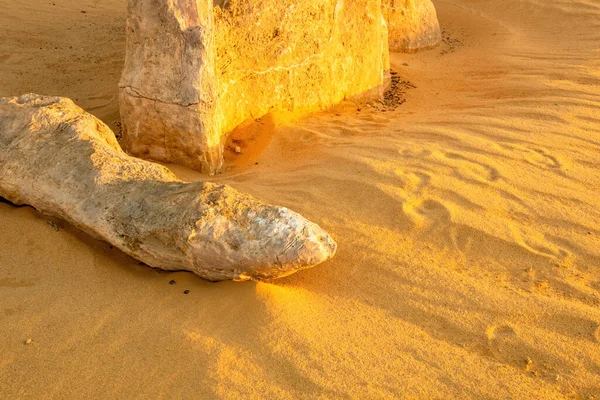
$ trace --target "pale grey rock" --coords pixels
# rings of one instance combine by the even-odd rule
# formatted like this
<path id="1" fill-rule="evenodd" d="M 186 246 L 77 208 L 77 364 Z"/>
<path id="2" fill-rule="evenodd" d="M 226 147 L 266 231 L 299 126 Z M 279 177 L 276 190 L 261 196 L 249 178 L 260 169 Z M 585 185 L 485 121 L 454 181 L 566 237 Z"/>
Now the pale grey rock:
<path id="1" fill-rule="evenodd" d="M 123 146 L 128 153 L 145 158 L 182 164 L 194 169 L 213 173 L 221 167 L 223 147 L 220 126 L 215 108 L 217 103 L 217 84 L 214 67 L 212 0 L 128 0 L 126 58 L 120 82 L 120 109 L 123 131 Z"/>
<path id="2" fill-rule="evenodd" d="M 334 255 L 337 245 L 325 231 L 296 213 L 285 208 L 265 204 L 228 186 L 205 182 L 187 183 L 180 181 L 165 167 L 129 156 L 122 151 L 112 131 L 95 117 L 85 112 L 68 99 L 30 94 L 15 98 L 0 98 L 0 195 L 15 204 L 28 204 L 45 214 L 61 218 L 93 236 L 106 241 L 150 266 L 167 270 L 189 270 L 208 280 L 255 280 L 278 278 L 325 261 Z"/>

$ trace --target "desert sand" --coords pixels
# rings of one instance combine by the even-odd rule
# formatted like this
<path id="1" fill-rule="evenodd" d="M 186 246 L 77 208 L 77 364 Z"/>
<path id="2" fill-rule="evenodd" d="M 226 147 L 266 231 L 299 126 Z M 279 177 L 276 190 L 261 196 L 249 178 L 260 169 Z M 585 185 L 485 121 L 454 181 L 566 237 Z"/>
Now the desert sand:
<path id="1" fill-rule="evenodd" d="M 600 4 L 595 0 L 436 0 L 444 41 L 439 48 L 415 54 L 392 54 L 392 68 L 415 88 L 405 89 L 406 102 L 394 111 L 348 104 L 289 123 L 286 118 L 267 117 L 233 134 L 243 154 L 228 151 L 224 172 L 210 180 L 228 184 L 269 203 L 290 207 L 325 228 L 339 242 L 338 255 L 330 262 L 272 283 L 208 283 L 189 273 L 164 273 L 147 267 L 61 221 L 48 219 L 31 208 L 0 203 L 0 398 L 478 398 L 600 398 Z M 0 97 L 32 92 L 69 97 L 118 131 L 118 82 L 124 55 L 125 0 L 32 0 L 27 2 L 5 1 L 0 14 Z M 181 167 L 169 166 L 182 179 L 196 181 L 207 177 Z"/>

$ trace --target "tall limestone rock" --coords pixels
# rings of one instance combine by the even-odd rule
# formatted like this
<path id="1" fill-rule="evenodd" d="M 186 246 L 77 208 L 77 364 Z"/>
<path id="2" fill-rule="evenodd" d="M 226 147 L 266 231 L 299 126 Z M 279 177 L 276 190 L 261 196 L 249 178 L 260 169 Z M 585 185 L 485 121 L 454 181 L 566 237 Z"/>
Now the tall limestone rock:
<path id="1" fill-rule="evenodd" d="M 305 113 L 326 109 L 345 99 L 381 95 L 389 79 L 388 31 L 382 13 L 381 0 L 316 0 L 295 2 L 278 0 L 129 0 L 126 61 L 120 84 L 120 99 L 125 149 L 132 154 L 157 160 L 182 164 L 214 173 L 221 166 L 224 138 L 239 124 L 274 111 Z"/>

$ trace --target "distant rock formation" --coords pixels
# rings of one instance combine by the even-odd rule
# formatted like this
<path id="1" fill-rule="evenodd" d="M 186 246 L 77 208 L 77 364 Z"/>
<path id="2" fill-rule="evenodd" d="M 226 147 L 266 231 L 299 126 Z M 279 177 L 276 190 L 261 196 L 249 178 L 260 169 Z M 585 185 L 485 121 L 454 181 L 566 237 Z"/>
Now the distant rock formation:
<path id="1" fill-rule="evenodd" d="M 106 241 L 150 266 L 167 270 L 189 270 L 208 280 L 240 280 L 277 278 L 320 263 L 333 256 L 337 245 L 320 227 L 288 209 L 265 204 L 228 186 L 209 183 L 183 183 L 163 166 L 131 157 L 122 151 L 112 131 L 100 121 L 82 110 L 68 99 L 35 95 L 26 95 L 21 97 L 0 99 L 0 196 L 16 204 L 29 204 L 43 213 L 61 218 L 95 237 Z M 173 43 L 183 39 L 172 37 Z"/>
<path id="2" fill-rule="evenodd" d="M 381 7 L 381 0 L 322 0 L 300 1 L 264 0 L 129 0 L 126 60 L 120 84 L 120 101 L 123 131 L 123 145 L 128 152 L 138 156 L 182 164 L 192 168 L 214 172 L 221 167 L 224 138 L 234 128 L 245 121 L 255 119 L 273 111 L 304 113 L 325 109 L 345 99 L 364 96 L 381 96 L 389 79 L 388 34 Z"/>
<path id="3" fill-rule="evenodd" d="M 383 12 L 388 25 L 390 50 L 394 52 L 414 52 L 419 50 L 433 47 L 439 44 L 441 40 L 441 32 L 435 8 L 431 0 L 382 0 Z"/>

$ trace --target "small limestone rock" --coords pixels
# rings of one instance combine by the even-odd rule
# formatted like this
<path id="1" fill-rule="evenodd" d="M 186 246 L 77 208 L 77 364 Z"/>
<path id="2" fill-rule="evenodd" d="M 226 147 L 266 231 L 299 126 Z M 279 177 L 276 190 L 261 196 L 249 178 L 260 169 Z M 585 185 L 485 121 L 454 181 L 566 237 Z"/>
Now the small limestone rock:
<path id="1" fill-rule="evenodd" d="M 32 339 L 28 338 L 25 342 L 26 345 L 30 345 L 33 341 Z"/>
<path id="2" fill-rule="evenodd" d="M 383 0 L 382 3 L 384 15 L 388 24 L 390 50 L 396 52 L 414 52 L 419 50 L 433 47 L 439 44 L 442 39 L 441 32 L 435 8 L 431 0 Z"/>
<path id="3" fill-rule="evenodd" d="M 205 182 L 187 183 L 180 181 L 164 166 L 131 157 L 122 151 L 112 131 L 98 119 L 79 108 L 69 99 L 29 94 L 16 98 L 0 98 L 0 196 L 17 205 L 29 204 L 44 214 L 63 219 L 93 236 L 106 241 L 147 265 L 164 270 L 189 270 L 208 280 L 256 280 L 277 278 L 320 263 L 332 257 L 336 250 L 336 244 L 329 235 L 318 226 L 289 209 L 265 204 L 228 186 Z"/>
<path id="4" fill-rule="evenodd" d="M 235 148 L 235 152 L 238 154 L 242 153 L 241 152 L 241 147 L 237 146 Z"/>

